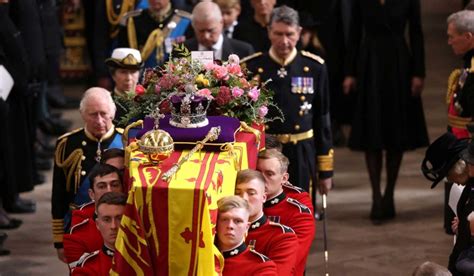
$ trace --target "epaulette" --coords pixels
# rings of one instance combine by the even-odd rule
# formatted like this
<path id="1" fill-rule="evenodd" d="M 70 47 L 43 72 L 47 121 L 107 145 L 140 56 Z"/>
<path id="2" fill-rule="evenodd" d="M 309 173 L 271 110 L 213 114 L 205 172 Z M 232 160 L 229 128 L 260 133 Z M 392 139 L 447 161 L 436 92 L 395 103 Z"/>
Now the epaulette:
<path id="1" fill-rule="evenodd" d="M 244 63 L 250 60 L 260 56 L 264 53 L 261 52 L 256 52 L 258 53 L 255 53 L 246 57 L 244 57 L 244 58 L 240 60 L 240 64 Z"/>
<path id="2" fill-rule="evenodd" d="M 60 140 L 64 138 L 80 131 L 84 129 L 83 128 L 79 128 L 74 130 L 73 130 L 64 134 L 57 138 L 59 139 L 56 140 Z"/>
<path id="3" fill-rule="evenodd" d="M 69 234 L 73 234 L 73 231 L 77 229 L 79 227 L 88 223 L 89 219 L 90 218 L 87 218 L 82 221 L 78 223 L 71 227 L 70 232 L 69 230 Z"/>
<path id="4" fill-rule="evenodd" d="M 249 251 L 258 256 L 262 261 L 262 262 L 266 262 L 271 260 L 266 256 L 265 255 L 258 252 L 252 249 L 249 249 Z"/>
<path id="5" fill-rule="evenodd" d="M 287 200 L 287 202 L 299 208 L 301 214 L 302 213 L 307 213 L 311 214 L 311 212 L 310 208 L 305 205 L 301 203 L 295 199 L 288 197 Z"/>
<path id="6" fill-rule="evenodd" d="M 271 226 L 280 227 L 282 229 L 283 233 L 293 233 L 293 234 L 295 233 L 293 229 L 291 227 L 278 223 L 271 221 L 269 221 L 269 223 Z"/>
<path id="7" fill-rule="evenodd" d="M 83 267 L 86 262 L 92 258 L 99 255 L 100 250 L 97 250 L 93 252 L 86 255 L 85 254 L 81 256 L 82 260 L 82 262 L 78 261 L 76 267 Z"/>
<path id="8" fill-rule="evenodd" d="M 90 202 L 85 203 L 79 206 L 78 207 L 79 210 L 82 210 L 86 207 L 92 204 L 96 204 L 95 203 L 94 201 L 90 201 Z"/>
<path id="9" fill-rule="evenodd" d="M 286 183 L 281 184 L 285 187 L 294 191 L 298 193 L 302 193 L 306 191 L 305 190 L 299 187 L 295 186 L 292 184 L 288 182 L 284 182 Z"/>
<path id="10" fill-rule="evenodd" d="M 301 51 L 301 54 L 306 57 L 310 58 L 320 63 L 320 64 L 324 64 L 324 59 L 319 56 L 307 51 Z"/>
<path id="11" fill-rule="evenodd" d="M 182 17 L 192 20 L 192 14 L 188 12 L 181 10 L 176 9 L 175 11 L 175 15 L 176 14 Z"/>
<path id="12" fill-rule="evenodd" d="M 140 16 L 143 10 L 144 9 L 138 9 L 136 10 L 130 11 L 124 14 L 122 18 L 120 20 L 119 25 L 124 26 L 126 26 L 128 18 L 133 17 Z"/>
<path id="13" fill-rule="evenodd" d="M 124 133 L 124 129 L 122 128 L 115 128 L 118 133 L 123 134 Z"/>

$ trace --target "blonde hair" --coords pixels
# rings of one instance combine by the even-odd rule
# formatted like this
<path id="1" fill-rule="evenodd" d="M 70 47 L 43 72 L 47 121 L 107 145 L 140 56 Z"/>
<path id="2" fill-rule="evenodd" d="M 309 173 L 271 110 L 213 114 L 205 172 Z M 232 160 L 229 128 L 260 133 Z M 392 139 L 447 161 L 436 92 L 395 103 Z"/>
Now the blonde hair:
<path id="1" fill-rule="evenodd" d="M 258 159 L 262 159 L 265 160 L 274 158 L 278 160 L 280 164 L 280 169 L 281 173 L 285 173 L 287 170 L 289 165 L 289 161 L 287 157 L 282 153 L 279 151 L 275 149 L 266 149 L 268 150 L 261 151 L 258 155 Z"/>
<path id="2" fill-rule="evenodd" d="M 220 213 L 224 213 L 229 211 L 233 209 L 240 208 L 244 209 L 248 214 L 249 212 L 249 205 L 247 201 L 238 196 L 233 195 L 235 196 L 230 196 L 224 197 L 218 200 L 217 204 L 218 206 L 218 212 Z"/>
<path id="3" fill-rule="evenodd" d="M 242 170 L 237 173 L 236 184 L 237 185 L 241 183 L 247 183 L 255 179 L 259 180 L 259 183 L 260 181 L 263 187 L 265 183 L 265 180 L 261 172 L 255 170 L 249 169 L 244 169 L 246 170 Z"/>
<path id="4" fill-rule="evenodd" d="M 240 0 L 213 0 L 213 2 L 217 4 L 222 11 L 231 9 L 236 8 L 240 10 L 241 8 L 240 4 Z"/>

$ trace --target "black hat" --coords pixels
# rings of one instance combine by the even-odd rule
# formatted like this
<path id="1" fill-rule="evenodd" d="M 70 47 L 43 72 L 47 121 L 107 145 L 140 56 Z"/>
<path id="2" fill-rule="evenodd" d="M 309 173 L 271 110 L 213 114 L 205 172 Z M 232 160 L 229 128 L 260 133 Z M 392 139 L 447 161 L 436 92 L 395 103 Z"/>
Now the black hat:
<path id="1" fill-rule="evenodd" d="M 469 142 L 468 139 L 457 139 L 456 136 L 451 133 L 447 132 L 435 140 L 428 148 L 421 166 L 421 169 L 425 177 L 433 182 L 431 188 L 434 188 L 447 174 L 451 168 L 461 157 L 461 152 L 467 148 Z M 474 145 L 472 150 L 473 150 L 472 158 L 474 159 Z"/>
<path id="2" fill-rule="evenodd" d="M 105 62 L 108 66 L 116 68 L 121 68 L 133 70 L 139 70 L 143 65 L 141 54 L 138 50 L 130 48 L 116 48 L 112 53 L 111 57 L 105 60 Z"/>

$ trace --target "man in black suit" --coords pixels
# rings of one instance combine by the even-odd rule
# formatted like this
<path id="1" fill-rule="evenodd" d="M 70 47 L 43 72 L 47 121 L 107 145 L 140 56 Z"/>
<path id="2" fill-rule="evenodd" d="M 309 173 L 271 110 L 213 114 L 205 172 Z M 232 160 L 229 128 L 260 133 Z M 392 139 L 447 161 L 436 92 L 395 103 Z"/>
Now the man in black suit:
<path id="1" fill-rule="evenodd" d="M 201 2 L 194 7 L 192 14 L 192 24 L 195 34 L 195 38 L 185 41 L 184 44 L 190 51 L 194 51 L 198 50 L 203 51 L 214 51 L 214 59 L 221 60 L 226 60 L 230 54 L 235 54 L 241 57 L 244 57 L 254 53 L 253 47 L 249 44 L 238 40 L 227 38 L 222 34 L 223 26 L 223 21 L 221 12 L 218 5 L 212 2 Z"/>

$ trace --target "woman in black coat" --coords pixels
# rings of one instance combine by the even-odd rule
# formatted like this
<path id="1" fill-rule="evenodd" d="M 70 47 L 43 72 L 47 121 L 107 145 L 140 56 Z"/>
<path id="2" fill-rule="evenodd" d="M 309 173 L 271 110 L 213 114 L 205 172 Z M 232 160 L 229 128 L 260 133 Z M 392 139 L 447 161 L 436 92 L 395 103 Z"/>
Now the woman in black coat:
<path id="1" fill-rule="evenodd" d="M 370 217 L 375 222 L 396 217 L 393 197 L 395 185 L 404 151 L 428 145 L 428 138 L 420 95 L 422 91 L 425 72 L 423 34 L 421 24 L 419 0 L 359 0 L 353 2 L 353 11 L 349 42 L 350 53 L 347 58 L 347 71 L 343 86 L 345 93 L 349 93 L 353 88 L 357 88 L 357 102 L 349 144 L 351 149 L 365 152 L 365 157 L 373 193 L 373 202 Z M 383 154 L 385 152 L 387 183 L 383 198 L 380 186 Z M 408 26 L 408 41 L 405 35 L 405 31 Z"/>

